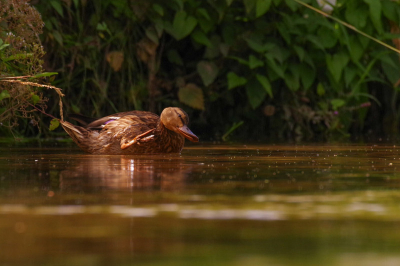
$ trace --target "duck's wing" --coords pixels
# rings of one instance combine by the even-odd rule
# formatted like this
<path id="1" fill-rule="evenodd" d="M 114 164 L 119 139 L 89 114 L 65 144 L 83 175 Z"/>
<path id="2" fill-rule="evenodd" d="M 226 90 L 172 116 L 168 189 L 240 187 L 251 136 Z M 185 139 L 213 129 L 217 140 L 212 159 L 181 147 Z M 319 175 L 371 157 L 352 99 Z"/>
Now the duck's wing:
<path id="1" fill-rule="evenodd" d="M 153 133 L 155 130 L 160 117 L 151 113 L 147 113 L 146 115 L 129 114 L 125 114 L 121 116 L 115 116 L 107 118 L 112 120 L 103 121 L 107 124 L 102 124 L 102 134 L 111 134 L 115 138 L 120 139 L 121 149 L 125 149 L 135 144 L 139 144 L 150 141 L 155 138 Z M 88 126 L 93 126 L 92 124 Z"/>
<path id="2" fill-rule="evenodd" d="M 134 144 L 138 144 L 139 145 L 142 143 L 148 142 L 154 139 L 154 134 L 155 128 L 148 130 L 143 133 L 139 134 L 139 135 L 134 132 L 130 132 L 122 137 L 121 142 L 120 140 L 121 149 L 125 149 L 129 147 Z"/>

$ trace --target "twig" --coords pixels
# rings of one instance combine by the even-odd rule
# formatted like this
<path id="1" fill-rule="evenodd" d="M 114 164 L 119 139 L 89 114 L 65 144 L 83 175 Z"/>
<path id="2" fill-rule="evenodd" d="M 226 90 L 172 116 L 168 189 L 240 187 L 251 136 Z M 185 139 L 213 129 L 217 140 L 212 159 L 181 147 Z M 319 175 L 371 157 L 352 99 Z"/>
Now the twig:
<path id="1" fill-rule="evenodd" d="M 63 121 L 45 112 L 34 105 L 30 103 L 26 100 L 24 98 L 24 100 L 26 103 L 34 108 L 45 115 L 50 117 L 59 121 Z"/>
<path id="2" fill-rule="evenodd" d="M 33 77 L 34 76 L 29 75 L 28 76 L 24 76 L 8 77 L 0 78 L 0 81 L 5 81 L 10 80 L 21 79 Z"/>

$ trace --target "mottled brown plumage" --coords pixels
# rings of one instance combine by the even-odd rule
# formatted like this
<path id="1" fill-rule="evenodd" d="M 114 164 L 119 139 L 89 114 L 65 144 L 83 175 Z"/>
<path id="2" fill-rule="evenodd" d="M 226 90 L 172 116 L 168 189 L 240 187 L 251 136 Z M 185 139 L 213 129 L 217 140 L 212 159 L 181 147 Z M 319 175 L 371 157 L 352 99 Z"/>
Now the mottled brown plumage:
<path id="1" fill-rule="evenodd" d="M 101 118 L 96 120 L 75 115 L 70 117 L 85 125 L 83 126 L 77 126 L 65 121 L 61 121 L 63 128 L 80 148 L 86 152 L 94 154 L 148 154 L 171 153 L 180 153 L 184 145 L 185 138 L 193 142 L 198 142 L 197 136 L 191 132 L 187 125 L 189 121 L 188 115 L 181 108 L 171 107 L 164 109 L 160 117 L 150 112 L 138 111 L 123 112 Z"/>

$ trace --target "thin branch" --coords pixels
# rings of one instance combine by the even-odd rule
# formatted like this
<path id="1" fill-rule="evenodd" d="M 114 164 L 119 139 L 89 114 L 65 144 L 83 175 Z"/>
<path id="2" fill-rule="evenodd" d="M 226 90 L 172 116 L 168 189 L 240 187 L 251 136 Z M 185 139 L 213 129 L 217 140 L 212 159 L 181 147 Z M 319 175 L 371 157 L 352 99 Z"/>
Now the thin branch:
<path id="1" fill-rule="evenodd" d="M 26 103 L 34 108 L 45 115 L 50 117 L 59 121 L 63 121 L 45 112 L 39 108 L 34 105 L 30 103 L 24 99 L 24 100 Z"/>

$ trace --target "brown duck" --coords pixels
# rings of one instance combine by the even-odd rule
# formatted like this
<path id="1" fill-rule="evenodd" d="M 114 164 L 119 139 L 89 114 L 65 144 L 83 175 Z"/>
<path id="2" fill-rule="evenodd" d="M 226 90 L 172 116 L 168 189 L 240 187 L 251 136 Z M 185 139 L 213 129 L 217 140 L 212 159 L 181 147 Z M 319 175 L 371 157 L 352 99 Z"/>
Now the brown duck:
<path id="1" fill-rule="evenodd" d="M 188 127 L 189 117 L 182 109 L 174 107 L 168 107 L 163 110 L 160 117 L 150 112 L 140 111 L 131 111 L 118 113 L 95 120 L 78 115 L 70 115 L 71 118 L 83 124 L 83 126 L 77 126 L 65 121 L 60 121 L 63 128 L 80 148 L 86 152 L 94 154 L 149 154 L 172 153 L 180 153 L 184 145 L 185 138 L 193 142 L 198 142 L 198 138 Z"/>

